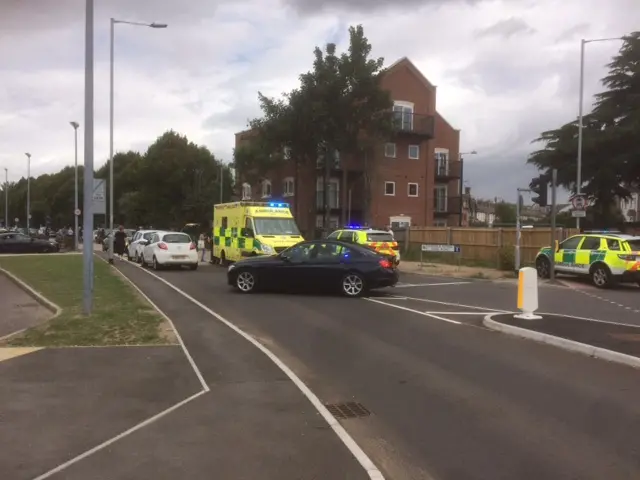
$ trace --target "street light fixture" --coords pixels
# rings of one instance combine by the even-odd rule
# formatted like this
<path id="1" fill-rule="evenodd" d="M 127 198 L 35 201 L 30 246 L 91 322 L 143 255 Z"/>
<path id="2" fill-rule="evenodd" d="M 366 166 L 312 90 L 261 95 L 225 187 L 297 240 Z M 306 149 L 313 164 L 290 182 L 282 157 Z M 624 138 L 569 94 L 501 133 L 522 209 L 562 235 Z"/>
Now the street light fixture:
<path id="1" fill-rule="evenodd" d="M 578 133 L 577 160 L 576 194 L 581 194 L 582 178 L 582 161 L 583 139 L 583 114 L 584 92 L 584 80 L 585 58 L 585 45 L 589 43 L 593 43 L 620 40 L 624 40 L 626 37 L 613 37 L 609 38 L 589 39 L 581 39 L 580 62 L 580 74 L 579 97 Z M 580 229 L 580 217 L 576 217 L 576 228 Z"/>
<path id="2" fill-rule="evenodd" d="M 109 153 L 109 227 L 111 234 L 109 237 L 109 254 L 108 252 L 109 263 L 113 263 L 113 246 L 114 238 L 113 231 L 114 227 L 113 223 L 114 219 L 114 175 L 113 156 L 114 116 L 114 46 L 115 24 L 125 24 L 137 26 L 142 26 L 157 29 L 167 28 L 168 24 L 158 23 L 147 23 L 119 20 L 112 18 L 110 20 L 110 124 Z"/>
<path id="3" fill-rule="evenodd" d="M 465 155 L 476 155 L 478 152 L 475 150 L 468 152 L 463 152 L 459 153 L 460 166 L 461 170 L 460 175 L 460 185 L 459 189 L 460 193 L 460 203 L 459 222 L 459 226 L 462 226 L 463 209 L 464 187 L 464 176 L 463 178 L 464 170 L 463 172 L 464 165 L 463 163 Z"/>
<path id="4" fill-rule="evenodd" d="M 76 252 L 79 246 L 79 235 L 78 231 L 79 227 L 79 217 L 78 212 L 79 206 L 78 183 L 78 140 L 77 131 L 79 127 L 79 123 L 71 120 L 70 124 L 74 129 L 74 138 L 75 160 L 75 176 L 74 219 L 74 231 L 75 239 L 74 243 Z"/>
<path id="5" fill-rule="evenodd" d="M 26 229 L 27 235 L 31 236 L 30 235 L 30 220 L 31 216 L 30 211 L 30 175 L 31 153 L 24 153 L 27 157 L 27 210 Z"/>
<path id="6" fill-rule="evenodd" d="M 8 189 L 9 185 L 8 180 L 8 168 L 4 167 L 5 173 L 5 184 L 4 188 L 5 192 L 5 227 L 8 231 L 9 227 L 9 204 Z"/>

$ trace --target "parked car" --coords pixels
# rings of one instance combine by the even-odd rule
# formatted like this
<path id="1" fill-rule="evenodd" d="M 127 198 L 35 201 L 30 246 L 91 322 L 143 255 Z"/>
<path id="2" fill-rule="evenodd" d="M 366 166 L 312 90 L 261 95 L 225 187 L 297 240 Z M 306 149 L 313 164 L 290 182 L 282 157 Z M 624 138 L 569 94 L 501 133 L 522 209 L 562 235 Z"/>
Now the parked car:
<path id="1" fill-rule="evenodd" d="M 198 269 L 198 254 L 195 243 L 191 239 L 189 235 L 185 233 L 179 232 L 155 231 L 149 240 L 142 240 L 141 243 L 143 245 L 141 262 L 142 266 L 150 265 L 157 270 L 167 267 L 174 266 L 187 266 L 192 270 Z"/>
<path id="2" fill-rule="evenodd" d="M 0 253 L 10 254 L 33 253 L 53 253 L 59 250 L 58 244 L 54 241 L 38 239 L 17 232 L 1 233 L 0 236 Z"/>
<path id="3" fill-rule="evenodd" d="M 143 241 L 147 241 L 148 242 L 156 231 L 154 230 L 138 230 L 134 235 L 127 248 L 127 253 L 128 259 L 137 263 L 141 263 L 142 254 L 142 250 L 144 246 Z"/>

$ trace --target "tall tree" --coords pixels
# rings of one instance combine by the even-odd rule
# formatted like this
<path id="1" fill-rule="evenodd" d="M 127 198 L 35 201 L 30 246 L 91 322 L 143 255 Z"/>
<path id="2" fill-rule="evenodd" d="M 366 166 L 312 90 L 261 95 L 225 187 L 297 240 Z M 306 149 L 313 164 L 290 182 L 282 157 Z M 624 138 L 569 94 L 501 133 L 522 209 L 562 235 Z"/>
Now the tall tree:
<path id="1" fill-rule="evenodd" d="M 596 204 L 593 209 L 593 223 L 598 226 L 611 226 L 614 216 L 616 198 L 626 198 L 629 194 L 629 187 L 640 184 L 640 89 L 640 32 L 634 32 L 625 38 L 621 49 L 608 66 L 610 72 L 602 81 L 607 90 L 597 95 L 593 111 L 583 118 L 582 178 L 584 182 L 581 191 L 596 198 Z M 558 169 L 558 184 L 576 192 L 576 172 L 578 125 L 575 120 L 557 129 L 544 132 L 534 142 L 545 143 L 544 148 L 532 153 L 528 161 L 550 176 L 552 168 Z"/>

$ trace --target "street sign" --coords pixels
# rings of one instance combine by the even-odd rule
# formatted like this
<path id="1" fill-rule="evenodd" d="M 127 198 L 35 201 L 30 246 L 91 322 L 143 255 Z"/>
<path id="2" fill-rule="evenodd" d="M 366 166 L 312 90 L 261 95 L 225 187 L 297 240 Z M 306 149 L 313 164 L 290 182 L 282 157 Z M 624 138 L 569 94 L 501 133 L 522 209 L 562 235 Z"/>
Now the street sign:
<path id="1" fill-rule="evenodd" d="M 589 205 L 589 201 L 587 195 L 583 194 L 578 194 L 573 196 L 572 196 L 570 200 L 572 205 L 575 210 L 580 210 L 584 211 Z"/>
<path id="2" fill-rule="evenodd" d="M 76 216 L 80 216 L 81 215 L 81 211 L 80 209 L 76 209 L 74 212 L 74 213 Z"/>
<path id="3" fill-rule="evenodd" d="M 106 180 L 102 179 L 94 179 L 93 192 L 93 213 L 106 215 Z"/>
<path id="4" fill-rule="evenodd" d="M 452 253 L 460 253 L 461 249 L 460 250 L 460 245 L 438 244 L 421 244 L 421 252 Z"/>
<path id="5" fill-rule="evenodd" d="M 586 210 L 572 210 L 572 217 L 575 218 L 582 218 L 586 217 Z"/>

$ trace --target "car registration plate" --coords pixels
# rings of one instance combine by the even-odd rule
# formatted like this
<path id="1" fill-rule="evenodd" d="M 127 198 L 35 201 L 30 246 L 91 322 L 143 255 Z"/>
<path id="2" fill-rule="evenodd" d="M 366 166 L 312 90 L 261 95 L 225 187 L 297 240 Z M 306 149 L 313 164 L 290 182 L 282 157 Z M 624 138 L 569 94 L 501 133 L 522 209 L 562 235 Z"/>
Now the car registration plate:
<path id="1" fill-rule="evenodd" d="M 172 255 L 172 259 L 176 259 L 176 260 L 180 259 L 184 259 L 187 257 L 184 255 Z"/>

